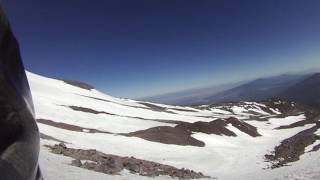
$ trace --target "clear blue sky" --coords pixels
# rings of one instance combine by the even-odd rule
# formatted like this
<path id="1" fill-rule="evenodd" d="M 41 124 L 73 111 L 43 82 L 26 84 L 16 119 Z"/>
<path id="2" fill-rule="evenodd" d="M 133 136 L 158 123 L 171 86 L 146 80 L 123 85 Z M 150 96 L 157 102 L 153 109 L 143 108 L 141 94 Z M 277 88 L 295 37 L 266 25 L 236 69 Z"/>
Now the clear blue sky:
<path id="1" fill-rule="evenodd" d="M 131 98 L 147 96 L 186 89 L 205 86 L 256 77 L 312 68 L 320 66 L 320 0 L 314 0 L 186 0 L 57 0 L 53 1 L 39 0 L 4 0 L 5 7 L 15 33 L 20 43 L 25 66 L 30 71 L 47 76 L 78 80 L 90 83 L 99 89 L 112 95 Z"/>

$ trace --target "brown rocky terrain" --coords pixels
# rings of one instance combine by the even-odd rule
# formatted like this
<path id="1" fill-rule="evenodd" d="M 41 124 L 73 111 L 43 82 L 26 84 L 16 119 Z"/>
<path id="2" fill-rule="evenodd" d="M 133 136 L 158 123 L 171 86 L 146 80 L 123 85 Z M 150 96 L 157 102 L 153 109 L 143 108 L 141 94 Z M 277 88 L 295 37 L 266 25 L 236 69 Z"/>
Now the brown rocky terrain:
<path id="1" fill-rule="evenodd" d="M 120 105 L 130 107 L 146 109 L 159 112 L 165 112 L 175 114 L 174 112 L 170 111 L 167 110 L 169 109 L 162 107 L 158 106 L 153 104 L 144 102 L 140 102 L 139 104 L 141 104 L 147 107 L 134 106 L 123 104 L 122 104 L 115 102 L 100 98 L 88 96 L 82 95 L 77 94 L 77 95 L 88 98 L 101 101 L 114 103 Z"/>
<path id="2" fill-rule="evenodd" d="M 162 143 L 166 144 L 187 145 L 202 147 L 206 145 L 203 142 L 196 139 L 191 136 L 193 132 L 173 127 L 166 126 L 162 126 L 160 127 L 156 127 L 145 130 L 138 131 L 126 134 L 128 136 L 137 137 L 150 141 Z"/>
<path id="3" fill-rule="evenodd" d="M 44 124 L 58 128 L 67 130 L 72 131 L 80 132 L 97 133 L 106 133 L 111 134 L 111 133 L 104 131 L 102 131 L 95 129 L 86 128 L 78 126 L 68 124 L 64 123 L 56 122 L 51 120 L 41 119 L 40 119 L 35 120 L 39 123 Z"/>
<path id="4" fill-rule="evenodd" d="M 228 129 L 226 128 L 227 124 L 227 122 L 221 119 L 220 119 L 209 122 L 204 122 L 200 121 L 193 123 L 187 123 L 185 122 L 180 124 L 175 127 L 176 129 L 180 129 L 185 131 L 196 132 L 201 132 L 207 134 L 225 135 L 228 136 L 236 136 L 236 134 Z"/>
<path id="5" fill-rule="evenodd" d="M 304 152 L 306 147 L 314 143 L 315 141 L 320 139 L 320 136 L 314 134 L 320 127 L 320 123 L 317 123 L 316 125 L 309 129 L 303 131 L 293 136 L 282 141 L 281 144 L 276 147 L 275 147 L 274 151 L 270 154 L 265 155 L 266 160 L 271 162 L 272 163 L 271 168 L 277 168 L 285 165 L 291 162 L 293 162 L 298 161 L 300 156 L 305 153 Z M 320 148 L 316 147 L 312 150 L 317 150 Z"/>
<path id="6" fill-rule="evenodd" d="M 186 145 L 197 146 L 201 147 L 205 146 L 205 143 L 192 137 L 193 132 L 199 132 L 207 134 L 211 134 L 231 136 L 237 136 L 236 134 L 227 128 L 227 125 L 230 124 L 241 131 L 253 137 L 262 136 L 258 132 L 256 128 L 245 122 L 237 119 L 237 118 L 232 117 L 225 119 L 220 119 L 209 122 L 204 122 L 200 121 L 193 123 L 181 122 L 174 127 L 164 126 L 151 128 L 149 129 L 138 131 L 126 134 L 121 134 L 126 136 L 137 137 L 150 141 L 162 143 L 167 144 Z"/>
<path id="7" fill-rule="evenodd" d="M 76 106 L 66 106 L 68 107 L 75 111 L 79 111 L 88 113 L 97 114 L 102 114 L 113 115 L 117 115 L 115 114 L 110 113 L 103 111 L 97 111 L 93 109 L 89 108 L 82 107 Z"/>
<path id="8" fill-rule="evenodd" d="M 169 176 L 173 178 L 186 179 L 192 179 L 209 178 L 200 172 L 196 172 L 192 170 L 181 168 L 183 169 L 179 169 L 172 166 L 162 164 L 144 160 L 133 158 L 135 157 L 122 157 L 114 155 L 105 154 L 101 152 L 94 150 L 85 150 L 69 148 L 63 143 L 52 146 L 47 146 L 51 149 L 52 153 L 59 154 L 70 157 L 76 159 L 71 162 L 71 165 L 82 168 L 99 172 L 113 175 L 118 174 L 125 169 L 132 173 L 150 177 L 161 176 Z"/>
<path id="9" fill-rule="evenodd" d="M 165 123 L 172 124 L 178 124 L 183 123 L 182 121 L 172 120 L 155 119 L 150 119 L 139 117 L 134 117 L 121 115 L 110 113 L 103 111 L 97 111 L 93 109 L 84 107 L 74 106 L 65 106 L 63 107 L 67 107 L 75 111 L 86 112 L 84 113 L 99 114 L 104 114 L 116 116 L 122 117 L 133 118 L 143 120 L 149 121 L 153 121 Z"/>
<path id="10" fill-rule="evenodd" d="M 197 112 L 197 111 L 189 109 L 173 108 L 169 108 L 172 110 L 180 111 L 185 112 Z"/>
<path id="11" fill-rule="evenodd" d="M 253 126 L 245 122 L 233 117 L 229 117 L 231 118 L 223 119 L 219 119 L 209 122 L 201 122 L 201 121 L 193 123 L 182 123 L 176 126 L 176 128 L 183 129 L 194 132 L 200 132 L 208 134 L 224 135 L 229 136 L 236 136 L 236 134 L 230 130 L 225 127 L 229 124 L 230 124 L 238 129 L 243 132 L 253 137 L 261 136 L 257 131 L 256 127 Z"/>
<path id="12" fill-rule="evenodd" d="M 308 124 L 314 124 L 318 122 L 320 118 L 320 111 L 312 108 L 310 108 L 304 112 L 304 114 L 306 117 L 306 119 L 301 121 L 290 124 L 289 125 L 281 126 L 275 129 L 286 129 L 298 127 L 304 126 Z"/>
<path id="13" fill-rule="evenodd" d="M 57 139 L 51 136 L 45 135 L 47 134 L 40 133 L 40 137 L 41 139 L 50 140 L 62 143 L 66 143 L 64 141 Z"/>
<path id="14" fill-rule="evenodd" d="M 88 84 L 83 82 L 72 80 L 59 79 L 57 80 L 61 80 L 66 83 L 73 86 L 88 90 L 90 90 L 94 89 L 94 86 Z"/>

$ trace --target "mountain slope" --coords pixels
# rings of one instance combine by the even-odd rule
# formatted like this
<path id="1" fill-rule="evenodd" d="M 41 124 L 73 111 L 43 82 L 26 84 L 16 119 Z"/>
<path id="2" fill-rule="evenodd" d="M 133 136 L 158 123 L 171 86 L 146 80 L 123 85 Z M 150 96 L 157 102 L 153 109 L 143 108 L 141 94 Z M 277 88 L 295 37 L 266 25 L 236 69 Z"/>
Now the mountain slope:
<path id="1" fill-rule="evenodd" d="M 259 101 L 267 99 L 275 96 L 279 94 L 287 89 L 291 86 L 307 78 L 311 74 L 305 73 L 307 74 L 287 74 L 266 78 L 261 78 L 253 81 L 247 82 L 242 82 L 226 84 L 220 86 L 216 86 L 207 88 L 191 90 L 182 92 L 172 93 L 146 98 L 144 98 L 141 100 L 167 104 L 181 105 L 202 104 L 206 104 L 219 102 L 242 101 Z"/>
<path id="2" fill-rule="evenodd" d="M 207 98 L 208 103 L 209 102 L 213 102 L 244 101 L 259 101 L 267 99 L 277 95 L 291 86 L 302 80 L 309 75 L 279 75 L 281 76 L 277 76 L 269 78 L 263 78 L 247 83 L 226 91 L 217 94 L 213 96 Z"/>
<path id="3" fill-rule="evenodd" d="M 308 104 L 313 105 L 320 105 L 320 73 L 316 73 L 304 80 L 290 87 L 279 95 L 280 97 L 284 97 L 290 100 Z"/>
<path id="4" fill-rule="evenodd" d="M 244 82 L 239 82 L 235 83 L 231 83 L 214 86 L 189 90 L 179 92 L 171 93 L 155 96 L 142 98 L 141 100 L 144 101 L 148 101 L 158 103 L 168 104 L 175 105 L 182 105 L 199 104 L 203 104 L 207 103 L 207 97 L 209 97 L 215 94 L 235 87 L 243 83 Z"/>
<path id="5" fill-rule="evenodd" d="M 41 134 L 41 148 L 40 165 L 46 179 L 104 179 L 148 179 L 154 176 L 158 179 L 207 177 L 205 176 L 216 177 L 220 179 L 280 179 L 293 174 L 305 177 L 304 169 L 313 174 L 318 171 L 320 157 L 318 152 L 306 152 L 301 154 L 302 151 L 316 147 L 320 143 L 315 139 L 310 139 L 303 134 L 296 138 L 297 133 L 309 130 L 317 138 L 320 133 L 317 125 L 318 119 L 303 106 L 290 102 L 277 101 L 257 102 L 244 102 L 214 105 L 206 105 L 191 107 L 171 106 L 133 100 L 116 98 L 102 93 L 94 89 L 88 89 L 69 84 L 63 81 L 44 77 L 27 72 L 34 101 L 38 124 Z M 278 146 L 282 147 L 282 141 L 293 138 L 306 142 L 296 150 L 279 152 L 274 148 Z M 290 163 L 290 166 L 273 169 L 267 169 L 277 163 L 285 164 Z M 287 154 L 294 154 L 302 160 L 288 159 Z M 269 155 L 274 150 L 277 154 Z M 293 144 L 284 144 L 289 147 Z"/>

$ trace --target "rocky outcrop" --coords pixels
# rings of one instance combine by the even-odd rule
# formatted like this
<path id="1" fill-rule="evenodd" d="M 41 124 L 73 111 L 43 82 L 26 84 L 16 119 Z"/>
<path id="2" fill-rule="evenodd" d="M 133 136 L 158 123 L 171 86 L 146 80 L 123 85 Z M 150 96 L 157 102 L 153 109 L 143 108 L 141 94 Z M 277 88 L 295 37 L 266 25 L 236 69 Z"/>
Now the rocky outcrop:
<path id="1" fill-rule="evenodd" d="M 67 84 L 77 87 L 87 90 L 90 90 L 94 89 L 94 86 L 88 84 L 83 82 L 72 80 L 59 79 L 57 80 L 61 80 Z"/>
<path id="2" fill-rule="evenodd" d="M 126 134 L 124 135 L 129 136 L 137 137 L 150 141 L 157 142 L 166 144 L 187 145 L 202 147 L 204 147 L 205 143 L 196 139 L 191 136 L 192 132 L 185 129 L 181 129 L 173 127 L 165 126 L 159 126 L 161 127 L 156 127 L 144 130 L 134 132 Z"/>
<path id="3" fill-rule="evenodd" d="M 271 168 L 278 168 L 283 166 L 291 162 L 293 162 L 298 161 L 301 155 L 304 154 L 305 148 L 310 145 L 314 143 L 315 141 L 320 139 L 320 136 L 314 134 L 320 127 L 320 123 L 317 123 L 315 126 L 309 129 L 303 131 L 289 138 L 282 141 L 280 145 L 279 145 L 274 149 L 273 153 L 265 155 L 266 160 L 271 162 Z M 314 150 L 319 150 L 316 146 Z"/>
<path id="4" fill-rule="evenodd" d="M 230 136 L 237 136 L 235 133 L 227 128 L 228 124 L 230 124 L 241 131 L 253 137 L 262 136 L 258 133 L 257 128 L 245 122 L 233 117 L 225 119 L 220 119 L 209 122 L 200 121 L 193 123 L 181 122 L 174 127 L 162 126 L 139 131 L 133 132 L 126 134 L 120 134 L 125 136 L 138 137 L 150 141 L 162 143 L 166 144 L 187 145 L 202 147 L 204 147 L 205 143 L 192 137 L 192 133 L 200 133 L 221 135 Z"/>
<path id="5" fill-rule="evenodd" d="M 157 163 L 134 158 L 135 157 L 122 157 L 114 155 L 110 155 L 94 150 L 85 150 L 68 148 L 65 144 L 61 143 L 56 145 L 48 147 L 51 149 L 52 153 L 64 155 L 76 159 L 71 162 L 71 166 L 74 166 L 103 173 L 108 174 L 114 175 L 118 174 L 125 169 L 134 174 L 139 174 L 139 175 L 152 177 L 159 176 L 169 176 L 174 178 L 185 179 L 196 179 L 209 177 L 204 175 L 200 172 L 196 172 L 192 170 L 181 168 L 183 169 L 179 169 L 172 166 Z"/>
<path id="6" fill-rule="evenodd" d="M 176 126 L 175 128 L 180 129 L 185 131 L 194 132 L 199 132 L 207 134 L 225 135 L 228 136 L 236 136 L 236 134 L 228 129 L 226 128 L 227 124 L 227 122 L 221 119 L 220 119 L 209 122 L 204 122 L 200 121 L 193 123 L 182 123 Z"/>
<path id="7" fill-rule="evenodd" d="M 66 130 L 79 132 L 94 133 L 104 133 L 111 134 L 110 132 L 102 131 L 96 129 L 86 128 L 69 124 L 57 122 L 51 120 L 43 119 L 37 119 L 37 122 L 43 124 Z"/>
<path id="8" fill-rule="evenodd" d="M 256 127 L 253 126 L 245 122 L 233 117 L 229 117 L 231 118 L 223 119 L 219 119 L 209 122 L 203 122 L 201 121 L 193 123 L 182 123 L 176 126 L 177 127 L 175 128 L 187 130 L 185 131 L 199 132 L 207 134 L 225 135 L 228 136 L 237 136 L 236 134 L 227 128 L 227 125 L 230 124 L 241 131 L 253 137 L 256 137 L 261 136 L 258 132 Z"/>

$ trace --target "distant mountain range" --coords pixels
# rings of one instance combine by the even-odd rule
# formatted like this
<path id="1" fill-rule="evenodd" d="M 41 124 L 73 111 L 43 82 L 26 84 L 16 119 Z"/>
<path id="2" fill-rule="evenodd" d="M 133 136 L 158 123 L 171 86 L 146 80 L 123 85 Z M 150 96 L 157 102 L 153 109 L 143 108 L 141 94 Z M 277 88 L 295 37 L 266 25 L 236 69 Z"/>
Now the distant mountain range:
<path id="1" fill-rule="evenodd" d="M 307 104 L 320 106 L 320 73 L 316 73 L 308 77 L 302 81 L 292 86 L 285 91 L 280 94 L 279 97 L 283 97 L 290 100 Z"/>
<path id="2" fill-rule="evenodd" d="M 163 103 L 179 105 L 202 104 L 206 104 L 224 102 L 252 101 L 260 101 L 275 97 L 287 99 L 312 105 L 320 104 L 320 73 L 306 73 L 302 74 L 286 74 L 265 78 L 261 78 L 234 86 L 227 89 L 227 85 L 224 89 L 217 89 L 210 91 L 210 89 L 207 89 L 206 93 L 201 94 L 201 90 L 195 91 L 199 93 L 197 96 L 193 96 L 185 97 L 181 96 L 182 92 L 181 91 L 180 96 L 175 99 L 174 98 L 175 93 L 170 96 L 175 101 L 167 101 L 165 96 L 152 97 L 144 99 L 149 101 Z"/>
<path id="3" fill-rule="evenodd" d="M 258 101 L 264 100 L 272 97 L 277 96 L 282 92 L 286 90 L 290 87 L 303 80 L 310 75 L 280 75 L 268 78 L 261 78 L 228 90 L 213 95 L 207 98 L 207 103 L 212 102 L 225 102 L 236 101 L 234 102 L 243 101 L 249 101 L 253 100 Z"/>
<path id="4" fill-rule="evenodd" d="M 194 89 L 177 92 L 163 94 L 149 97 L 141 98 L 140 100 L 158 103 L 166 104 L 181 105 L 185 105 L 198 103 L 199 104 L 205 102 L 206 102 L 207 98 L 212 95 L 235 87 L 240 85 L 244 83 L 244 81 L 240 82 L 230 83 L 220 85 Z"/>

